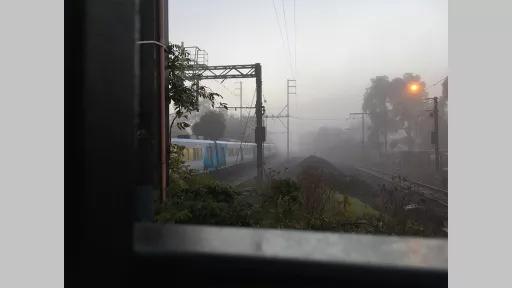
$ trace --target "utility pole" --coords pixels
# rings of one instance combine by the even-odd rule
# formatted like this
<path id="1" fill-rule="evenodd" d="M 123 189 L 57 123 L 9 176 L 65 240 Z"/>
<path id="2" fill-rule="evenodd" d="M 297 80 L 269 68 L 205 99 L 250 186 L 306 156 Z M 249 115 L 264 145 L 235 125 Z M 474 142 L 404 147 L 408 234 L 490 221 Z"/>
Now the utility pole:
<path id="1" fill-rule="evenodd" d="M 296 94 L 296 80 L 292 80 L 288 79 L 287 82 L 287 117 L 287 160 L 291 159 L 290 158 L 290 114 L 289 112 L 290 108 L 290 104 L 289 100 L 291 94 Z M 294 89 L 291 91 L 290 87 Z M 293 83 L 293 85 L 290 84 Z"/>
<path id="2" fill-rule="evenodd" d="M 287 80 L 287 159 L 288 161 L 290 157 L 289 144 L 290 136 L 289 134 L 290 130 L 289 117 L 290 113 L 289 112 L 289 107 L 290 85 L 290 80 Z"/>
<path id="3" fill-rule="evenodd" d="M 350 113 L 350 116 L 361 115 L 362 123 L 362 144 L 364 150 L 365 134 L 365 115 L 367 115 L 369 114 L 364 112 L 360 112 L 358 113 Z"/>
<path id="4" fill-rule="evenodd" d="M 438 97 L 433 97 L 434 103 L 433 115 L 434 117 L 434 136 L 432 140 L 433 140 L 435 147 L 435 167 L 436 171 L 440 172 L 440 164 L 439 145 L 439 141 L 438 120 Z"/>
<path id="5" fill-rule="evenodd" d="M 357 113 L 350 113 L 350 116 L 353 116 L 360 115 L 362 120 L 362 154 L 364 158 L 364 153 L 365 135 L 365 115 L 368 115 L 368 113 L 364 112 L 359 112 Z"/>
<path id="6" fill-rule="evenodd" d="M 434 104 L 433 110 L 426 110 L 428 111 L 432 111 L 431 115 L 434 119 L 434 125 L 433 130 L 431 134 L 431 142 L 434 146 L 434 161 L 435 171 L 438 172 L 440 171 L 440 165 L 439 144 L 439 140 L 438 121 L 439 117 L 438 106 L 438 97 L 434 97 L 430 98 L 425 98 L 425 102 L 427 100 L 433 100 Z"/>
<path id="7" fill-rule="evenodd" d="M 438 97 L 433 97 L 431 98 L 424 98 L 424 101 L 430 100 L 434 100 L 434 106 L 432 115 L 434 119 L 434 128 L 431 134 L 431 143 L 434 145 L 435 169 L 438 173 L 440 170 L 440 166 L 439 143 L 438 119 Z M 410 82 L 408 85 L 408 94 L 412 96 L 424 91 L 424 87 L 420 84 L 416 82 Z M 447 94 L 447 79 L 446 77 L 443 83 L 443 95 Z"/>
<path id="8" fill-rule="evenodd" d="M 287 82 L 287 103 L 280 112 L 276 115 L 265 115 L 264 117 L 268 122 L 268 119 L 276 119 L 280 121 L 280 122 L 286 130 L 287 138 L 287 160 L 289 160 L 290 156 L 290 104 L 289 99 L 290 101 L 290 95 L 296 95 L 296 80 L 288 79 Z M 287 118 L 287 123 L 286 126 L 282 120 L 281 122 L 281 118 Z M 281 115 L 281 114 L 286 108 L 286 115 Z"/>
<path id="9" fill-rule="evenodd" d="M 263 176 L 263 144 L 265 140 L 265 128 L 263 125 L 262 89 L 262 80 L 261 63 L 255 63 L 255 67 L 256 89 L 256 125 L 255 134 L 257 149 L 257 181 L 260 186 L 262 184 Z"/>
<path id="10" fill-rule="evenodd" d="M 241 161 L 243 161 L 243 150 L 242 144 L 244 137 L 243 117 L 242 109 L 242 108 L 240 110 L 240 134 L 241 132 L 240 139 L 240 149 Z M 239 89 L 240 97 L 240 107 L 242 107 L 243 107 L 242 100 L 242 94 L 243 96 L 242 89 L 242 81 L 239 81 L 239 88 L 235 88 L 235 89 Z"/>

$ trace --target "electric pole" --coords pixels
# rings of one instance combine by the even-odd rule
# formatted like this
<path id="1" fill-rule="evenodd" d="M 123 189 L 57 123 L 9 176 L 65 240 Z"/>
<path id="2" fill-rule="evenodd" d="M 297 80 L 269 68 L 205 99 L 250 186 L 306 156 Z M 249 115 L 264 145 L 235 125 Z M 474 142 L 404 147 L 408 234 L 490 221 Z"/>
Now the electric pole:
<path id="1" fill-rule="evenodd" d="M 436 171 L 440 172 L 440 164 L 439 145 L 439 141 L 438 120 L 438 97 L 433 97 L 434 103 L 433 115 L 434 117 L 434 136 L 432 140 L 433 140 L 435 149 L 435 167 Z"/>
<path id="2" fill-rule="evenodd" d="M 364 153 L 365 135 L 365 115 L 369 114 L 365 112 L 360 112 L 358 113 L 350 113 L 350 116 L 353 116 L 360 115 L 362 120 L 362 154 L 364 158 Z"/>
<path id="3" fill-rule="evenodd" d="M 287 138 L 287 160 L 289 160 L 290 156 L 290 104 L 289 99 L 290 101 L 290 95 L 296 95 L 296 80 L 287 79 L 287 103 L 277 115 L 265 115 L 264 117 L 266 120 L 271 119 L 277 119 L 283 126 L 286 130 Z M 281 118 L 287 118 L 287 124 L 285 125 Z M 286 108 L 286 115 L 281 115 L 281 114 Z"/>
<path id="4" fill-rule="evenodd" d="M 290 109 L 290 105 L 289 101 L 290 97 L 291 94 L 295 95 L 296 93 L 296 80 L 292 80 L 288 79 L 287 82 L 287 117 L 287 160 L 291 159 L 290 158 L 290 112 L 289 114 Z M 289 89 L 293 87 L 293 90 Z M 290 84 L 293 83 L 293 85 Z"/>
<path id="5" fill-rule="evenodd" d="M 263 161 L 264 157 L 263 152 L 263 144 L 265 140 L 265 128 L 263 125 L 262 89 L 262 78 L 261 63 L 255 63 L 255 69 L 254 69 L 256 81 L 256 127 L 255 131 L 257 150 L 257 181 L 258 185 L 261 185 L 263 180 Z"/>
<path id="6" fill-rule="evenodd" d="M 369 114 L 364 112 L 360 112 L 358 113 L 350 113 L 350 116 L 361 115 L 362 123 L 362 144 L 364 150 L 365 134 L 365 115 L 367 115 Z"/>
<path id="7" fill-rule="evenodd" d="M 434 161 L 435 171 L 438 172 L 440 171 L 440 165 L 439 144 L 439 140 L 438 121 L 439 117 L 438 104 L 438 97 L 433 97 L 431 98 L 425 98 L 425 100 L 433 100 L 434 104 L 433 110 L 426 110 L 428 111 L 432 111 L 431 115 L 434 119 L 434 125 L 433 130 L 431 134 L 431 142 L 434 146 Z"/>
<path id="8" fill-rule="evenodd" d="M 434 100 L 434 106 L 432 115 L 434 119 L 434 128 L 431 134 L 431 142 L 434 146 L 435 168 L 436 172 L 440 172 L 440 166 L 439 143 L 438 119 L 438 97 L 433 97 L 431 98 L 424 98 L 424 101 L 430 100 Z M 408 95 L 415 96 L 425 91 L 424 87 L 420 83 L 416 82 L 410 82 L 407 86 Z M 447 94 L 447 79 L 446 77 L 443 83 L 443 95 Z"/>
<path id="9" fill-rule="evenodd" d="M 241 132 L 240 139 L 240 149 L 241 161 L 243 161 L 243 150 L 242 144 L 244 137 L 243 117 L 242 109 L 242 108 L 240 110 L 240 134 Z M 242 89 L 242 81 L 239 81 L 239 88 L 235 88 L 235 89 L 239 89 L 240 97 L 240 107 L 242 107 L 243 107 L 242 100 L 242 94 L 243 96 Z"/>

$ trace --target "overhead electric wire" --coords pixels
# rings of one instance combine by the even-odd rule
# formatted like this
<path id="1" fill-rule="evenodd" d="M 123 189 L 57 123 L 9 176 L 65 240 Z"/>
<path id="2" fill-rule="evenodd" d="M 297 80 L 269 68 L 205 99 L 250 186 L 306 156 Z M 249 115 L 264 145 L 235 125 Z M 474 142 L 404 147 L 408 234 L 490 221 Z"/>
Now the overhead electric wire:
<path id="1" fill-rule="evenodd" d="M 287 41 L 286 41 L 288 49 L 288 50 L 290 57 L 290 63 L 291 61 L 291 51 L 289 38 L 288 33 L 287 23 L 284 0 L 281 0 L 282 6 L 283 15 L 284 21 L 284 27 L 286 38 Z M 295 73 L 296 72 L 292 71 L 292 75 L 294 78 Z M 292 66 L 291 62 L 290 65 Z"/>
<path id="2" fill-rule="evenodd" d="M 242 139 L 240 139 L 240 144 L 242 147 L 242 145 L 245 141 L 247 134 L 247 129 L 248 123 L 252 115 L 252 110 L 251 108 L 248 112 L 247 119 L 246 119 L 244 128 L 243 135 Z M 250 107 L 252 107 L 254 105 L 254 101 L 256 94 L 256 89 L 255 87 L 253 96 L 252 98 Z M 238 161 L 238 157 L 240 153 L 236 155 L 238 156 L 237 157 L 235 161 Z"/>
<path id="3" fill-rule="evenodd" d="M 346 119 L 344 118 L 311 118 L 301 117 L 291 116 L 291 115 L 288 117 L 299 120 L 316 121 L 346 121 Z"/>
<path id="4" fill-rule="evenodd" d="M 285 105 L 281 111 L 276 115 L 279 116 L 280 116 L 283 111 L 287 108 L 287 105 Z"/>
<path id="5" fill-rule="evenodd" d="M 247 131 L 246 132 L 247 126 L 249 121 L 252 116 L 252 109 L 250 109 L 248 112 L 248 113 L 245 126 L 243 135 L 244 135 L 243 139 L 245 142 L 245 138 Z M 251 102 L 250 107 L 252 107 L 254 104 L 254 102 L 256 94 L 256 90 L 255 88 Z"/>
<path id="6" fill-rule="evenodd" d="M 217 79 L 212 79 L 214 80 L 222 87 L 231 94 L 233 95 L 231 96 L 239 97 L 239 95 L 236 95 L 232 90 L 225 86 L 222 82 Z"/>
<path id="7" fill-rule="evenodd" d="M 293 16 L 294 28 L 294 60 L 295 74 L 297 74 L 297 43 L 296 22 L 296 0 L 294 0 L 293 3 L 293 10 L 294 18 Z"/>
<path id="8" fill-rule="evenodd" d="M 447 78 L 449 76 L 446 76 L 444 77 L 438 81 L 434 84 L 430 86 L 429 87 L 429 88 L 433 87 L 437 85 Z"/>
<path id="9" fill-rule="evenodd" d="M 293 68 L 291 62 L 291 54 L 289 50 L 290 49 L 286 50 L 286 46 L 284 37 L 282 32 L 280 20 L 275 3 L 275 0 L 272 0 L 275 14 L 276 15 L 276 19 L 278 26 L 282 42 L 287 54 L 288 54 L 288 62 L 290 66 L 290 73 L 294 74 L 293 73 Z"/>

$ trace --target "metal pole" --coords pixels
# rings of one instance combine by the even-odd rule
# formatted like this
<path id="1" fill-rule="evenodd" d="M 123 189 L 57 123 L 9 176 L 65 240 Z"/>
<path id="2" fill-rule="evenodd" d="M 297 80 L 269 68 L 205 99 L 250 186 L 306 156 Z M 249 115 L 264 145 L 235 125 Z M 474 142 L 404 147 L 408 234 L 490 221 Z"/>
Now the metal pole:
<path id="1" fill-rule="evenodd" d="M 255 64 L 256 84 L 256 129 L 255 133 L 256 137 L 257 153 L 257 181 L 258 185 L 261 185 L 263 178 L 263 153 L 264 131 L 263 122 L 262 99 L 262 77 L 261 66 L 260 62 Z"/>
<path id="2" fill-rule="evenodd" d="M 365 157 L 364 156 L 365 133 L 365 115 L 369 113 L 362 112 L 360 113 L 351 113 L 349 114 L 350 116 L 355 115 L 360 115 L 362 118 L 362 129 L 361 150 L 361 154 L 362 152 L 361 158 Z"/>
<path id="3" fill-rule="evenodd" d="M 164 203 L 167 199 L 167 179 L 169 171 L 168 170 L 167 165 L 169 157 L 168 155 L 169 127 L 169 119 L 167 110 L 169 103 L 168 105 L 166 94 L 166 86 L 168 86 L 165 68 L 167 64 L 166 53 L 165 55 L 164 47 L 160 47 L 159 71 L 160 77 L 160 138 L 161 142 L 160 153 L 160 166 L 161 180 L 160 186 L 161 192 L 161 202 Z M 168 43 L 167 36 L 168 32 L 166 20 L 167 16 L 167 4 L 165 0 L 160 0 L 159 3 L 159 34 L 160 42 Z"/>
<path id="4" fill-rule="evenodd" d="M 438 97 L 434 97 L 434 112 L 433 110 L 434 115 L 434 119 L 435 147 L 435 165 L 436 171 L 438 171 L 439 173 L 440 168 L 440 164 L 439 145 L 439 141 L 438 122 Z"/>
<path id="5" fill-rule="evenodd" d="M 289 129 L 290 131 L 290 126 L 289 115 L 290 117 L 289 108 L 289 91 L 290 85 L 289 87 L 290 80 L 287 80 L 287 160 L 289 160 L 290 156 L 290 145 L 289 147 L 290 136 Z"/>
<path id="6" fill-rule="evenodd" d="M 240 139 L 240 153 L 241 157 L 240 158 L 242 162 L 244 160 L 243 155 L 242 144 L 244 136 L 243 119 L 242 106 L 243 108 L 242 99 L 242 94 L 243 96 L 242 89 L 242 81 L 239 82 L 240 96 L 240 134 L 241 132 Z"/>
<path id="7" fill-rule="evenodd" d="M 243 107 L 242 98 L 243 95 L 242 90 L 242 81 L 239 82 L 240 88 L 239 87 L 240 91 L 240 107 Z M 243 118 L 242 110 L 241 108 L 240 111 L 240 124 L 242 129 L 243 127 L 243 123 L 242 116 Z M 242 134 L 242 140 L 243 138 L 243 132 L 241 132 Z"/>

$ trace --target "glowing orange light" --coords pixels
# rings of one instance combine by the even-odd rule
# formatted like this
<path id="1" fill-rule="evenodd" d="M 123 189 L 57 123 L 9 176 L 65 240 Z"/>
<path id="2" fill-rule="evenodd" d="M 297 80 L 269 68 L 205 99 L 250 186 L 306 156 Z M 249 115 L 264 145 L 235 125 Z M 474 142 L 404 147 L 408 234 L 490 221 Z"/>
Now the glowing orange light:
<path id="1" fill-rule="evenodd" d="M 409 93 L 414 94 L 416 94 L 420 92 L 421 88 L 421 86 L 417 83 L 413 83 L 415 82 L 408 84 L 408 89 Z"/>

